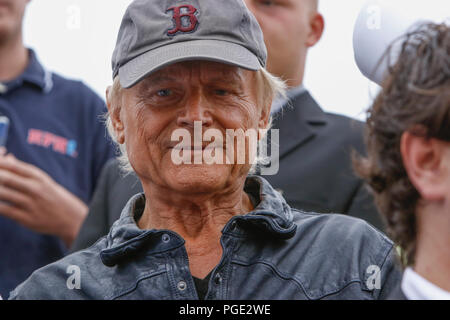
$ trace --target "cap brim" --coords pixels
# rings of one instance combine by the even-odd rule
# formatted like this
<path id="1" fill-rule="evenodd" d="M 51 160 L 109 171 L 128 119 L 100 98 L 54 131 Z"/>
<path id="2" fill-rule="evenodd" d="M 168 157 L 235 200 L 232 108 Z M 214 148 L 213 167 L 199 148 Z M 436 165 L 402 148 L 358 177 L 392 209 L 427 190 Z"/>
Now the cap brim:
<path id="1" fill-rule="evenodd" d="M 230 42 L 215 40 L 196 40 L 192 41 L 180 42 L 153 49 L 135 58 L 119 68 L 119 77 L 122 88 L 130 88 L 150 74 L 162 68 L 171 64 L 183 61 L 203 60 L 219 62 L 244 68 L 245 69 L 256 71 L 261 69 L 261 65 L 257 57 L 250 51 L 244 47 Z"/>

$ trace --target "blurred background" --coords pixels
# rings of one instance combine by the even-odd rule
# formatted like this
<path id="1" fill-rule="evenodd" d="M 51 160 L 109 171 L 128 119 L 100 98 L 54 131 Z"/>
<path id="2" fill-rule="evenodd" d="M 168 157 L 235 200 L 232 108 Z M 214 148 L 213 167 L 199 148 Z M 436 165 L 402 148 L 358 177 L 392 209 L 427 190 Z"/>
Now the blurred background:
<path id="1" fill-rule="evenodd" d="M 111 84 L 111 69 L 110 62 L 122 16 L 131 0 L 32 0 L 27 10 L 24 27 L 25 44 L 35 49 L 40 60 L 48 69 L 68 77 L 82 80 L 92 88 L 103 98 L 106 87 Z M 365 111 L 375 96 L 378 88 L 361 74 L 354 61 L 352 40 L 353 28 L 359 12 L 366 0 L 320 0 L 320 10 L 325 18 L 326 26 L 323 38 L 309 53 L 306 66 L 305 84 L 324 110 L 364 120 Z M 424 14 L 428 17 L 442 17 L 442 11 L 446 11 L 450 16 L 450 0 L 391 0 L 398 5 L 402 5 L 409 14 L 417 15 Z"/>

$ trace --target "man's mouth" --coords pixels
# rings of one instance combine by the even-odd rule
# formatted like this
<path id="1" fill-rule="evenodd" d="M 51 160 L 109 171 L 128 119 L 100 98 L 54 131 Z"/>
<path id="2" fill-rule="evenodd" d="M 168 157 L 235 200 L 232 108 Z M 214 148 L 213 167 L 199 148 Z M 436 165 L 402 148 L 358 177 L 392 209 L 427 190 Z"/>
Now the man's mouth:
<path id="1" fill-rule="evenodd" d="M 222 144 L 213 143 L 209 142 L 211 143 L 204 143 L 196 145 L 192 144 L 183 145 L 181 144 L 172 145 L 168 148 L 170 149 L 178 150 L 197 151 L 202 151 L 219 148 L 223 148 Z"/>

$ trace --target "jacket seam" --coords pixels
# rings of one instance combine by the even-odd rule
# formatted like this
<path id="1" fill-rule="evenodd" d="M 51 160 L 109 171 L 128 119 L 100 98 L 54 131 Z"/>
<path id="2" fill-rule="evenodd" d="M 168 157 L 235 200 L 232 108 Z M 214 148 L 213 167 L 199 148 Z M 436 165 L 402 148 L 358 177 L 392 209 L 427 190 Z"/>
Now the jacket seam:
<path id="1" fill-rule="evenodd" d="M 224 269 L 224 273 L 227 277 L 228 280 L 226 281 L 225 286 L 221 295 L 225 300 L 227 300 L 229 295 L 229 285 L 231 278 L 232 270 L 231 266 L 232 260 L 233 259 L 226 259 L 229 261 L 225 264 Z M 229 250 L 229 252 L 230 258 L 233 254 L 235 250 L 237 243 L 232 237 L 231 240 L 231 246 Z"/>
<path id="2" fill-rule="evenodd" d="M 361 285 L 362 282 L 361 279 L 352 279 L 347 281 L 343 286 L 336 290 L 324 294 L 317 297 L 312 297 L 307 291 L 301 281 L 294 276 L 290 276 L 282 272 L 277 268 L 271 264 L 267 262 L 259 260 L 252 263 L 249 263 L 235 259 L 231 262 L 242 265 L 247 266 L 258 264 L 263 264 L 267 266 L 273 270 L 276 274 L 285 280 L 291 280 L 298 284 L 302 290 L 309 300 L 319 300 L 326 296 L 336 294 L 344 290 L 345 288 L 354 283 L 358 283 Z M 364 291 L 368 291 L 363 288 L 362 289 Z"/>
<path id="3" fill-rule="evenodd" d="M 167 274 L 168 282 L 171 289 L 171 293 L 172 299 L 177 300 L 175 299 L 180 299 L 180 296 L 176 289 L 176 287 L 174 275 L 173 268 L 170 262 L 171 260 L 168 253 L 166 252 L 164 255 Z"/>
<path id="4" fill-rule="evenodd" d="M 166 273 L 166 270 L 161 270 L 159 271 L 146 274 L 138 278 L 133 285 L 121 291 L 117 294 L 115 294 L 105 298 L 107 300 L 114 300 L 127 294 L 131 292 L 136 289 L 139 283 L 143 280 L 156 276 L 161 274 Z"/>
<path id="5" fill-rule="evenodd" d="M 381 275 L 381 270 L 383 270 L 391 252 L 393 251 L 391 250 L 395 250 L 395 248 L 393 244 L 391 244 L 390 248 L 385 255 L 385 256 L 381 265 L 380 270 L 380 277 Z M 379 291 L 377 297 L 376 295 L 377 300 L 381 295 L 382 292 L 384 288 L 384 284 L 381 289 Z M 375 290 L 372 292 L 375 293 Z M 385 283 L 384 281 L 383 284 Z"/>
<path id="6" fill-rule="evenodd" d="M 190 285 L 188 285 L 188 289 L 192 298 L 189 299 L 193 299 L 195 296 L 198 300 L 199 299 L 198 294 L 195 287 L 195 282 L 193 287 L 192 285 L 193 283 L 192 275 L 189 271 L 190 279 L 184 279 L 187 280 L 185 281 L 190 283 Z M 185 261 L 189 264 L 189 258 L 186 250 L 183 250 L 182 252 L 184 260 Z M 168 260 L 168 257 L 166 253 L 166 257 Z"/>
<path id="7" fill-rule="evenodd" d="M 313 299 L 306 291 L 300 280 L 296 279 L 296 278 L 283 273 L 276 268 L 276 267 L 269 263 L 264 261 L 259 260 L 252 263 L 249 263 L 235 259 L 234 259 L 230 262 L 233 263 L 241 265 L 248 266 L 249 266 L 257 264 L 262 264 L 267 266 L 280 277 L 285 280 L 291 280 L 295 282 L 301 289 L 308 299 L 312 300 Z"/>
<path id="8" fill-rule="evenodd" d="M 361 285 L 362 281 L 359 279 L 353 279 L 346 283 L 343 287 L 338 290 L 328 293 L 325 294 L 317 298 L 314 299 L 319 300 L 320 300 L 326 297 L 331 296 L 337 294 L 341 292 L 351 285 L 354 284 L 358 283 L 361 287 L 361 290 L 364 291 L 369 291 L 365 289 Z"/>

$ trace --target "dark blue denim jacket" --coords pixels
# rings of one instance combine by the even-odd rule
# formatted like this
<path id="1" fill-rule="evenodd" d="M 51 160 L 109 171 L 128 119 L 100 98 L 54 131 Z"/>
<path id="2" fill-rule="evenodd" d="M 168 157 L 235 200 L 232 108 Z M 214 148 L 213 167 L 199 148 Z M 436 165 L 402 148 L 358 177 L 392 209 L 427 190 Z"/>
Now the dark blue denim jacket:
<path id="1" fill-rule="evenodd" d="M 255 210 L 245 215 L 233 217 L 223 229 L 221 240 L 223 255 L 220 262 L 212 272 L 206 299 L 378 299 L 386 297 L 400 281 L 400 273 L 395 266 L 395 252 L 392 241 L 362 220 L 336 214 L 319 214 L 302 212 L 289 207 L 279 193 L 274 190 L 267 181 L 259 177 L 251 176 L 246 181 L 245 189 L 258 203 Z M 111 228 L 110 233 L 88 249 L 70 255 L 33 273 L 31 277 L 12 292 L 10 299 L 198 299 L 193 280 L 189 270 L 189 264 L 183 238 L 170 230 L 140 230 L 136 224 L 145 206 L 145 196 L 141 194 L 133 197 L 125 207 L 120 219 Z"/>

